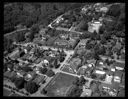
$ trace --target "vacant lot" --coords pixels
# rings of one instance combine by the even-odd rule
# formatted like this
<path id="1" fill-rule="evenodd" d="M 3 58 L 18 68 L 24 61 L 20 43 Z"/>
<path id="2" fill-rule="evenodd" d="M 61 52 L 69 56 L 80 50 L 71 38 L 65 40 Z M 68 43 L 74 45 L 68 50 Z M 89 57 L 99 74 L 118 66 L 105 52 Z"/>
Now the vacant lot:
<path id="1" fill-rule="evenodd" d="M 59 73 L 59 74 L 55 76 L 55 80 L 53 77 L 53 79 L 45 89 L 47 90 L 47 96 L 53 97 L 66 96 L 66 94 L 71 87 L 72 85 L 72 83 L 75 79 L 75 77 L 73 76 L 61 73 Z"/>

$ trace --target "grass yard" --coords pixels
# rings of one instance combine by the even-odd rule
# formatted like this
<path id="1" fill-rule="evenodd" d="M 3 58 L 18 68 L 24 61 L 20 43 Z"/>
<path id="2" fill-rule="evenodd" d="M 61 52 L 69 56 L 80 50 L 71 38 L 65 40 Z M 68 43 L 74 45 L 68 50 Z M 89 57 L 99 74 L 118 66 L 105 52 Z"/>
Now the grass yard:
<path id="1" fill-rule="evenodd" d="M 62 70 L 62 71 L 74 74 L 76 74 L 70 67 L 69 65 L 65 65 L 63 69 Z"/>
<path id="2" fill-rule="evenodd" d="M 4 88 L 3 89 L 3 96 L 9 96 L 11 93 L 12 92 Z"/>
<path id="3" fill-rule="evenodd" d="M 59 73 L 59 74 L 55 76 L 55 79 L 53 78 L 54 79 L 49 82 L 48 86 L 45 87 L 46 91 L 47 89 L 47 94 L 46 95 L 50 97 L 63 97 L 61 96 L 66 97 L 67 92 L 68 92 L 72 85 L 72 83 L 75 79 L 75 77 L 67 74 L 61 73 Z"/>

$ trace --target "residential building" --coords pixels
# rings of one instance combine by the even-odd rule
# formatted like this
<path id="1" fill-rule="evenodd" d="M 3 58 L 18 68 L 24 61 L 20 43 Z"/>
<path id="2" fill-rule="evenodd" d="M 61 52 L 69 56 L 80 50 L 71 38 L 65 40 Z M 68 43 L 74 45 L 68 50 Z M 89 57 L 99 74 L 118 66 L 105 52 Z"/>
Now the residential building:
<path id="1" fill-rule="evenodd" d="M 114 74 L 114 82 L 120 83 L 121 81 L 121 77 L 122 79 L 123 72 L 119 71 L 116 71 Z"/>

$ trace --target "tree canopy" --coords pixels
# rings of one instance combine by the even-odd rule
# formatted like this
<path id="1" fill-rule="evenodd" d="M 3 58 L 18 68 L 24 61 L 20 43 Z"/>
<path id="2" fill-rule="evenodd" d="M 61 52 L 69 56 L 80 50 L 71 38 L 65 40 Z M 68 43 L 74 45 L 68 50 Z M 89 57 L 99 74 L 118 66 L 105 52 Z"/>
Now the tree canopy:
<path id="1" fill-rule="evenodd" d="M 35 93 L 38 89 L 40 87 L 34 82 L 30 81 L 26 83 L 25 86 L 26 91 L 30 93 L 31 94 Z"/>

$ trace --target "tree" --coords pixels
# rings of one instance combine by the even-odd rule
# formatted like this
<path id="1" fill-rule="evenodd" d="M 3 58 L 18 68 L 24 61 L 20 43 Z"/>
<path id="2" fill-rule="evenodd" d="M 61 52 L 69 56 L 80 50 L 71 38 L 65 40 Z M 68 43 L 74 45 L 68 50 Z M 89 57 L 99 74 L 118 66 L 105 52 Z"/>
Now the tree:
<path id="1" fill-rule="evenodd" d="M 93 48 L 93 44 L 90 43 L 90 41 L 87 41 L 86 45 L 86 49 L 88 49 L 88 50 Z"/>
<path id="2" fill-rule="evenodd" d="M 80 35 L 80 39 L 85 39 L 90 38 L 90 33 L 85 33 L 87 32 L 84 33 Z"/>
<path id="3" fill-rule="evenodd" d="M 56 69 L 60 67 L 60 64 L 58 64 L 56 65 L 55 66 Z"/>
<path id="4" fill-rule="evenodd" d="M 88 30 L 88 26 L 87 21 L 83 20 L 82 20 L 77 28 L 79 32 L 80 31 L 84 31 Z"/>
<path id="5" fill-rule="evenodd" d="M 105 29 L 102 25 L 99 30 L 99 34 L 103 34 L 105 30 Z"/>
<path id="6" fill-rule="evenodd" d="M 15 39 L 16 39 L 16 43 L 17 42 L 25 41 L 25 34 L 22 32 L 18 33 L 17 32 Z"/>
<path id="7" fill-rule="evenodd" d="M 108 10 L 107 15 L 112 15 L 110 16 L 118 17 L 120 14 L 121 10 L 120 9 L 120 5 L 118 4 L 116 5 L 114 5 L 110 6 L 109 11 Z"/>
<path id="8" fill-rule="evenodd" d="M 47 95 L 47 93 L 46 89 L 43 88 L 41 92 L 41 93 L 45 95 L 46 93 Z"/>
<path id="9" fill-rule="evenodd" d="M 40 68 L 40 72 L 43 74 L 47 74 L 45 73 L 49 70 L 45 67 L 44 68 Z"/>
<path id="10" fill-rule="evenodd" d="M 21 76 L 20 78 L 16 78 L 14 82 L 15 86 L 19 89 L 25 88 L 24 87 L 25 81 Z"/>
<path id="11" fill-rule="evenodd" d="M 12 63 L 8 63 L 7 65 L 7 69 L 8 67 L 12 72 L 13 70 L 14 65 Z"/>
<path id="12" fill-rule="evenodd" d="M 13 40 L 9 38 L 5 37 L 4 38 L 4 50 L 8 50 L 6 51 L 11 52 L 13 49 L 13 45 L 12 47 Z"/>
<path id="13" fill-rule="evenodd" d="M 46 74 L 48 77 L 51 77 L 55 75 L 55 74 L 51 69 L 47 71 Z"/>
<path id="14" fill-rule="evenodd" d="M 95 73 L 94 75 L 93 73 L 91 76 L 92 79 L 95 79 L 96 77 Z"/>
<path id="15" fill-rule="evenodd" d="M 26 72 L 28 72 L 33 71 L 31 67 L 25 66 L 26 67 L 22 67 L 21 69 Z"/>
<path id="16" fill-rule="evenodd" d="M 68 93 L 68 96 L 71 97 L 80 97 L 81 93 L 82 93 L 82 89 L 81 89 L 77 86 L 74 85 L 70 93 Z"/>
<path id="17" fill-rule="evenodd" d="M 38 89 L 40 87 L 34 82 L 31 81 L 27 82 L 24 86 L 27 92 L 29 92 L 31 94 L 35 93 Z"/>
<path id="18" fill-rule="evenodd" d="M 79 86 L 79 78 L 77 76 L 73 82 L 73 85 Z"/>

